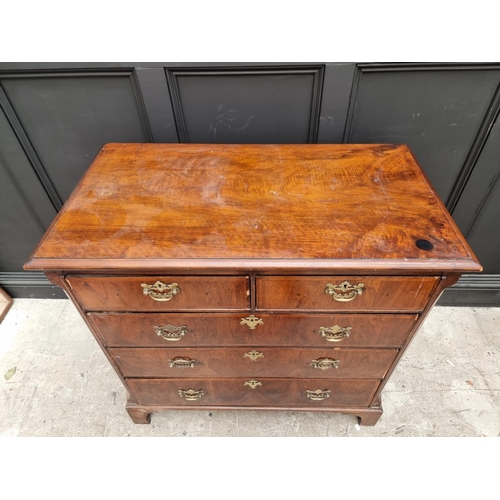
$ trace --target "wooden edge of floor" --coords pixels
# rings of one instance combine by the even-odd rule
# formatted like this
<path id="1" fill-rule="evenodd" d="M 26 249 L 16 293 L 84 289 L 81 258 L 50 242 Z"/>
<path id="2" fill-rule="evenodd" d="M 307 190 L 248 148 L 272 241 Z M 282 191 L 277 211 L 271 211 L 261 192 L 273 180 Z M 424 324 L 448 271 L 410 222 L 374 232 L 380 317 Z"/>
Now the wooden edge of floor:
<path id="1" fill-rule="evenodd" d="M 13 303 L 13 299 L 2 289 L 0 287 L 0 324 L 4 318 L 9 310 Z"/>

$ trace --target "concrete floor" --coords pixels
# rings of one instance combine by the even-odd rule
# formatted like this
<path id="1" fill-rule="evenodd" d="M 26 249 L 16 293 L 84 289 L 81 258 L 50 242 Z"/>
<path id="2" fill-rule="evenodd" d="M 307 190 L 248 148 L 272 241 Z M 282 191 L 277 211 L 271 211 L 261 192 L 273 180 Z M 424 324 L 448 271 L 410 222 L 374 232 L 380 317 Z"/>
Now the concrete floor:
<path id="1" fill-rule="evenodd" d="M 397 368 L 383 393 L 384 414 L 375 427 L 359 427 L 355 416 L 322 413 L 235 411 L 174 411 L 153 413 L 151 425 L 134 425 L 125 411 L 125 390 L 70 300 L 17 299 L 0 326 L 0 436 L 360 436 L 500 436 L 500 308 L 467 308 L 435 307 Z"/>

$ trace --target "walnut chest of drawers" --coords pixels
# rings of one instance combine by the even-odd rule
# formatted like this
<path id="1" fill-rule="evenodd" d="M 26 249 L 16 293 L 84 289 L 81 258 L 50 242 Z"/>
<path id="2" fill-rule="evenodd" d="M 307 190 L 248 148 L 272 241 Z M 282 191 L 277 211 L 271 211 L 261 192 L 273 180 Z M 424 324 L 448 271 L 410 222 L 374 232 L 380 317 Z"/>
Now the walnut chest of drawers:
<path id="1" fill-rule="evenodd" d="M 341 412 L 358 416 L 363 424 L 374 425 L 382 414 L 381 395 L 385 383 L 440 293 L 463 273 L 481 271 L 480 265 L 406 146 L 384 145 L 245 145 L 109 144 L 103 147 L 24 268 L 43 270 L 51 281 L 67 291 L 129 393 L 126 409 L 136 424 L 150 422 L 150 412 L 168 409 L 270 409 Z"/>

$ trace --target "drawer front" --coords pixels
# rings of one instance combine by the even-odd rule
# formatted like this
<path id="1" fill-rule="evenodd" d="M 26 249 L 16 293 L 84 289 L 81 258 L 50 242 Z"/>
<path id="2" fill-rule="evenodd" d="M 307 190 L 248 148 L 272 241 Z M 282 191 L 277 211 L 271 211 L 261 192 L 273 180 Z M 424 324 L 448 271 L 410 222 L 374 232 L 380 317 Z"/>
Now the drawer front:
<path id="1" fill-rule="evenodd" d="M 333 348 L 313 349 L 285 349 L 264 347 L 259 349 L 239 348 L 167 348 L 108 348 L 110 353 L 125 377 L 149 377 L 153 378 L 174 377 L 299 377 L 316 378 L 383 378 L 388 370 L 398 351 L 394 349 L 337 349 Z"/>
<path id="2" fill-rule="evenodd" d="M 239 406 L 308 407 L 312 409 L 324 407 L 351 406 L 368 406 L 379 384 L 378 380 L 363 379 L 359 380 L 293 379 L 275 378 L 249 379 L 245 378 L 227 379 L 198 379 L 127 379 L 127 386 L 140 405 L 190 406 L 199 407 L 216 405 L 221 406 Z"/>
<path id="3" fill-rule="evenodd" d="M 417 318 L 415 314 L 390 315 L 386 314 L 261 314 L 250 315 L 246 313 L 235 314 L 219 313 L 196 314 L 190 313 L 179 314 L 171 313 L 157 314 L 149 313 L 119 314 L 89 313 L 88 317 L 94 325 L 103 344 L 107 346 L 131 347 L 224 346 L 273 346 L 350 347 L 400 347 Z"/>
<path id="4" fill-rule="evenodd" d="M 66 279 L 84 310 L 109 311 L 157 311 L 180 310 L 201 310 L 248 309 L 250 304 L 249 278 L 242 276 L 234 277 L 212 277 L 202 276 L 198 277 L 168 276 L 125 277 L 113 276 L 101 277 L 85 276 L 70 276 Z"/>
<path id="5" fill-rule="evenodd" d="M 281 310 L 297 309 L 322 310 L 395 311 L 416 311 L 423 310 L 439 279 L 435 277 L 384 277 L 362 276 L 287 277 L 269 277 L 256 277 L 257 309 Z"/>

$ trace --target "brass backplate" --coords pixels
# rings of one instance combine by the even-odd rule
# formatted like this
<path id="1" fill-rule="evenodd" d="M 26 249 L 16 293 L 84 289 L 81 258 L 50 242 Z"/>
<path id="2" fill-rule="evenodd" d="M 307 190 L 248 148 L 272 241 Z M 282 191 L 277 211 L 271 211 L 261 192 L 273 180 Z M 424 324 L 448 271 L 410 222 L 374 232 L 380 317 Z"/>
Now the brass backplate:
<path id="1" fill-rule="evenodd" d="M 362 290 L 365 286 L 364 283 L 359 283 L 356 285 L 351 285 L 349 281 L 346 280 L 339 284 L 326 283 L 325 293 L 332 295 L 334 299 L 338 301 L 345 302 L 350 301 L 356 298 L 357 296 L 362 294 Z"/>
<path id="2" fill-rule="evenodd" d="M 181 292 L 180 291 L 178 283 L 166 284 L 160 281 L 156 281 L 153 285 L 141 284 L 141 286 L 143 289 L 143 294 L 149 296 L 153 299 L 157 301 L 169 301 L 176 295 Z"/>
<path id="3" fill-rule="evenodd" d="M 253 379 L 248 381 L 247 381 L 243 384 L 247 386 L 248 386 L 252 389 L 254 389 L 258 386 L 262 386 L 262 384 L 260 381 L 254 380 Z"/>
<path id="4" fill-rule="evenodd" d="M 331 327 L 320 327 L 319 332 L 327 341 L 334 342 L 339 342 L 350 336 L 351 330 L 352 332 L 352 327 L 342 327 L 338 325 L 335 325 Z"/>
<path id="5" fill-rule="evenodd" d="M 246 324 L 249 328 L 251 330 L 255 330 L 258 324 L 259 325 L 263 325 L 264 323 L 262 319 L 252 315 L 249 316 L 245 318 L 242 318 L 240 323 L 241 325 L 245 325 Z"/>
<path id="6" fill-rule="evenodd" d="M 320 401 L 330 397 L 331 390 L 322 390 L 318 389 L 314 391 L 310 390 L 306 390 L 306 393 L 307 397 L 311 399 L 311 400 Z"/>
<path id="7" fill-rule="evenodd" d="M 191 389 L 185 390 L 180 389 L 178 392 L 179 396 L 184 399 L 188 401 L 195 401 L 199 399 L 204 395 L 204 391 L 202 389 L 198 390 Z"/>
<path id="8" fill-rule="evenodd" d="M 179 341 L 188 331 L 187 326 L 176 326 L 172 324 L 168 324 L 164 326 L 154 326 L 155 332 L 165 340 L 170 341 Z"/>
<path id="9" fill-rule="evenodd" d="M 260 358 L 264 358 L 264 354 L 254 350 L 248 352 L 243 355 L 244 358 L 250 358 L 251 361 L 255 361 Z"/>

